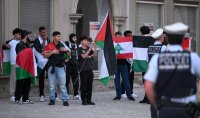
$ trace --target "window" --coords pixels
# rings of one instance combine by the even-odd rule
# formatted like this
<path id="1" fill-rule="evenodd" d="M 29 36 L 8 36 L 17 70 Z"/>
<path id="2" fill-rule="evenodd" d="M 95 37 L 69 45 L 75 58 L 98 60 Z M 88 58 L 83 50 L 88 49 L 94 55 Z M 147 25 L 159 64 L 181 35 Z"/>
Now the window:
<path id="1" fill-rule="evenodd" d="M 190 34 L 195 40 L 196 36 L 196 27 L 197 29 L 196 24 L 196 18 L 197 16 L 196 14 L 197 10 L 196 12 L 197 8 L 196 7 L 180 6 L 174 6 L 174 22 L 182 22 L 188 25 L 189 25 L 190 29 Z"/>
<path id="2" fill-rule="evenodd" d="M 142 3 L 137 3 L 136 24 L 136 35 L 140 35 L 141 34 L 140 31 L 140 27 L 144 25 L 148 25 L 151 26 L 152 30 L 150 31 L 153 31 L 161 27 L 163 27 L 163 6 L 162 4 L 158 4 Z"/>
<path id="3" fill-rule="evenodd" d="M 38 34 L 38 28 L 41 26 L 43 26 L 47 28 L 49 33 L 50 29 L 50 1 L 52 0 L 20 0 L 20 28 L 23 28 L 33 32 L 32 33 L 31 38 L 35 38 L 34 36 L 37 32 Z"/>

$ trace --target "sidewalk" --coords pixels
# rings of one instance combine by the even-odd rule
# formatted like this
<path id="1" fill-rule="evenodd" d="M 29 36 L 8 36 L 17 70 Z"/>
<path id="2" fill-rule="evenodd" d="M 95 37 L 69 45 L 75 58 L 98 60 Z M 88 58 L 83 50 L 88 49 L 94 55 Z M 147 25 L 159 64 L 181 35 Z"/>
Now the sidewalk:
<path id="1" fill-rule="evenodd" d="M 62 102 L 56 102 L 56 105 L 52 106 L 48 106 L 48 98 L 46 98 L 45 102 L 40 102 L 38 101 L 38 97 L 31 97 L 30 99 L 34 101 L 34 104 L 16 104 L 10 103 L 9 99 L 0 99 L 0 117 L 3 118 L 150 118 L 150 114 L 149 107 L 151 107 L 147 104 L 141 104 L 137 103 L 143 98 L 144 92 L 142 87 L 138 87 L 140 88 L 134 88 L 134 93 L 140 96 L 135 100 L 137 101 L 129 101 L 125 98 L 123 98 L 119 101 L 115 101 L 111 100 L 115 97 L 115 91 L 113 90 L 108 91 L 110 92 L 97 92 L 93 93 L 93 101 L 97 104 L 94 106 L 85 106 L 81 105 L 81 101 L 73 100 L 69 99 L 69 107 L 63 106 L 62 107 Z M 70 98 L 72 97 L 70 94 Z"/>

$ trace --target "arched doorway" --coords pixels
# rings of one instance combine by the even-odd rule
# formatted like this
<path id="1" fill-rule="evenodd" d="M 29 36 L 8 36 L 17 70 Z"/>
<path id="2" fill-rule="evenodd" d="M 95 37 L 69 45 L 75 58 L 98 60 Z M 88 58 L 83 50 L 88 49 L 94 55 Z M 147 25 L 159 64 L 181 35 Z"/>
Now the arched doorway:
<path id="1" fill-rule="evenodd" d="M 90 36 L 89 35 L 89 22 L 91 21 L 96 22 L 100 22 L 101 25 L 108 11 L 112 11 L 111 8 L 110 0 L 79 0 L 77 7 L 77 11 L 76 9 L 77 14 L 84 14 L 83 17 L 78 20 L 78 24 L 76 26 L 76 31 L 78 38 L 82 35 Z M 101 54 L 98 50 L 98 55 L 94 60 L 94 64 L 93 68 L 94 70 L 98 70 L 100 66 L 101 60 Z"/>
<path id="2" fill-rule="evenodd" d="M 77 11 L 76 9 L 77 14 L 84 14 L 82 18 L 80 19 L 79 20 L 78 24 L 76 26 L 76 32 L 78 37 L 80 37 L 82 35 L 87 35 L 88 37 L 89 33 L 89 22 L 91 21 L 100 22 L 100 24 L 102 23 L 105 17 L 107 12 L 110 11 L 111 11 L 111 7 L 110 0 L 79 0 L 77 7 Z"/>

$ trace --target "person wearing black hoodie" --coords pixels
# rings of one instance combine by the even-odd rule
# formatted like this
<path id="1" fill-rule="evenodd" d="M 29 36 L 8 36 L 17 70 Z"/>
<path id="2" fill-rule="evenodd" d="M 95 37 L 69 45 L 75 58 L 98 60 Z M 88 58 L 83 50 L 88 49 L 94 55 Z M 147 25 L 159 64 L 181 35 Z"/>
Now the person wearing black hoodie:
<path id="1" fill-rule="evenodd" d="M 76 34 L 72 33 L 69 36 L 69 41 L 66 41 L 65 44 L 69 47 L 71 51 L 71 55 L 69 55 L 69 58 L 66 63 L 66 87 L 69 92 L 69 88 L 70 78 L 71 77 L 73 85 L 73 95 L 74 95 L 73 99 L 78 100 L 80 100 L 79 91 L 78 92 L 79 88 L 79 84 L 78 71 L 77 65 L 78 55 L 77 50 L 78 46 L 77 42 L 77 38 Z"/>

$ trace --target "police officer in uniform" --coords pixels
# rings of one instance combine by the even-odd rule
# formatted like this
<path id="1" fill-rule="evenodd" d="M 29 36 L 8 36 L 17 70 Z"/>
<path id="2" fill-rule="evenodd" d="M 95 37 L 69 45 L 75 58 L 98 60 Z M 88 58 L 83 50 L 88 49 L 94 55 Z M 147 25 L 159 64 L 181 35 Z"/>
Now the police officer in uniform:
<path id="1" fill-rule="evenodd" d="M 149 46 L 148 49 L 148 53 L 149 61 L 150 61 L 153 55 L 158 53 L 163 52 L 166 50 L 166 46 L 164 45 L 163 44 L 163 43 L 165 39 L 165 34 L 163 32 L 165 31 L 161 28 L 157 29 L 152 35 L 152 36 L 155 40 L 155 43 L 154 44 Z M 150 107 L 151 113 L 151 117 L 153 118 L 157 118 L 157 112 L 155 108 L 151 105 Z"/>
<path id="2" fill-rule="evenodd" d="M 196 81 L 197 77 L 200 77 L 200 65 L 199 67 L 200 60 L 199 56 L 195 53 L 183 50 L 181 46 L 184 36 L 185 32 L 188 30 L 188 26 L 182 23 L 177 23 L 170 25 L 166 26 L 164 29 L 167 34 L 169 45 L 165 51 L 159 54 L 155 54 L 152 58 L 149 64 L 149 68 L 147 72 L 144 77 L 145 81 L 145 91 L 151 103 L 158 111 L 158 118 L 190 118 L 193 116 L 187 112 L 187 104 L 192 102 L 196 102 Z"/>
<path id="3" fill-rule="evenodd" d="M 148 48 L 148 52 L 149 62 L 150 60 L 154 54 L 156 54 L 162 52 L 166 50 L 166 46 L 162 44 L 164 42 L 165 38 L 165 34 L 163 34 L 164 30 L 161 28 L 157 29 L 152 35 L 152 36 L 155 40 L 155 43 L 154 44 L 149 46 Z"/>

